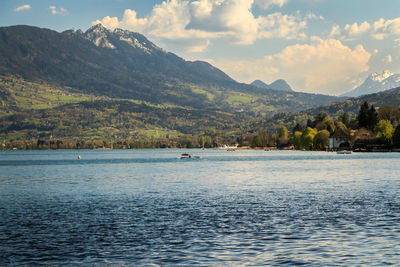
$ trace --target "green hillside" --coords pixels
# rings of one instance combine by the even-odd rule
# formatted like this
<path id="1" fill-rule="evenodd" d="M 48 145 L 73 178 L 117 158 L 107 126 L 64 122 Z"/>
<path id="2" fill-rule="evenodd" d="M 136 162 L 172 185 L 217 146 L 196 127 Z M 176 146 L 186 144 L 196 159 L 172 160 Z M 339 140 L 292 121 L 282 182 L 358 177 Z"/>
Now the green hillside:
<path id="1" fill-rule="evenodd" d="M 192 84 L 187 84 L 187 89 L 191 91 L 191 98 L 187 95 L 181 95 L 175 89 L 168 92 L 178 98 L 187 98 L 184 105 L 177 105 L 175 101 L 158 103 L 129 98 L 120 98 L 83 93 L 78 89 L 50 84 L 44 81 L 36 82 L 29 81 L 13 76 L 0 76 L 0 137 L 5 140 L 18 139 L 28 139 L 52 136 L 63 138 L 81 138 L 85 139 L 98 138 L 109 139 L 130 137 L 135 138 L 166 137 L 198 134 L 210 128 L 220 129 L 228 133 L 237 130 L 238 126 L 252 120 L 257 117 L 263 117 L 278 112 L 307 106 L 307 104 L 295 100 L 294 96 L 290 94 L 281 95 L 277 92 L 271 92 L 275 96 L 270 97 L 237 91 L 231 91 Z M 198 106 L 195 101 L 208 103 L 208 107 Z"/>
<path id="2" fill-rule="evenodd" d="M 295 113 L 283 113 L 277 114 L 271 118 L 253 121 L 249 127 L 253 129 L 259 129 L 263 128 L 276 129 L 283 125 L 284 125 L 291 129 L 297 124 L 303 125 L 307 125 L 307 120 L 312 119 L 319 114 L 325 113 L 331 117 L 336 118 L 346 113 L 348 114 L 350 118 L 355 118 L 359 111 L 360 107 L 365 101 L 372 105 L 378 109 L 390 104 L 391 106 L 400 107 L 400 88 L 394 88 L 386 91 L 374 94 L 366 95 L 357 98 L 353 98 L 340 102 L 336 102 L 318 107 Z"/>
<path id="3" fill-rule="evenodd" d="M 18 139 L 32 139 L 53 136 L 61 138 L 105 139 L 126 138 L 148 138 L 200 134 L 208 129 L 217 129 L 226 135 L 240 131 L 240 127 L 257 118 L 269 118 L 282 112 L 296 112 L 343 99 L 330 96 L 292 92 L 285 92 L 261 88 L 236 82 L 220 70 L 205 62 L 198 61 L 190 62 L 163 50 L 140 34 L 118 29 L 111 32 L 100 25 L 96 25 L 85 32 L 79 31 L 67 31 L 60 33 L 50 30 L 27 26 L 0 27 L 0 138 L 5 140 Z"/>
<path id="4" fill-rule="evenodd" d="M 82 139 L 101 138 L 108 139 L 132 137 L 133 138 L 168 137 L 199 133 L 211 127 L 222 129 L 227 129 L 236 123 L 251 118 L 245 114 L 225 112 L 219 109 L 197 109 L 169 104 L 153 104 L 139 100 L 102 97 L 79 93 L 71 88 L 55 87 L 43 82 L 42 83 L 28 82 L 22 79 L 13 77 L 0 77 L 0 87 L 1 91 L 0 100 L 0 137 L 6 140 L 18 138 L 25 139 L 53 136 L 64 138 L 77 138 Z M 203 91 L 196 91 L 197 94 L 203 94 Z"/>

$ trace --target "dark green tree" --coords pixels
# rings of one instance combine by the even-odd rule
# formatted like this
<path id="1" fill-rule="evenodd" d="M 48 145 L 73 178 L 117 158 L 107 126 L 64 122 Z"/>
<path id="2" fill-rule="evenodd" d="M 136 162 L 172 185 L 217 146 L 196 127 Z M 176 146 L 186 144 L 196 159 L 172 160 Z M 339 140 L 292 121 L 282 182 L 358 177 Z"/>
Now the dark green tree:
<path id="1" fill-rule="evenodd" d="M 319 121 L 316 125 L 317 130 L 327 130 L 331 133 L 333 133 L 334 132 L 336 128 L 334 122 L 329 116 L 325 116 L 322 120 L 323 121 Z"/>
<path id="2" fill-rule="evenodd" d="M 280 145 L 283 145 L 288 143 L 289 138 L 289 134 L 287 128 L 285 126 L 281 126 L 279 130 L 278 131 L 278 138 L 279 138 L 278 140 Z"/>
<path id="3" fill-rule="evenodd" d="M 327 113 L 326 113 L 322 112 L 324 113 L 319 113 L 315 118 L 315 124 L 318 124 L 319 122 L 323 122 L 325 119 L 326 118 L 328 117 Z"/>
<path id="4" fill-rule="evenodd" d="M 398 126 L 397 126 L 394 132 L 392 137 L 393 145 L 396 147 L 400 147 L 400 125 Z"/>
<path id="5" fill-rule="evenodd" d="M 304 130 L 304 127 L 298 123 L 297 123 L 293 129 L 292 133 L 294 134 L 294 133 L 298 131 L 301 132 Z"/>
<path id="6" fill-rule="evenodd" d="M 314 149 L 321 150 L 328 148 L 329 144 L 329 140 L 330 132 L 327 130 L 320 130 L 315 136 L 313 140 L 313 143 Z"/>
<path id="7" fill-rule="evenodd" d="M 310 119 L 308 119 L 307 122 L 306 127 L 314 128 L 315 126 L 315 122 Z"/>
<path id="8" fill-rule="evenodd" d="M 358 128 L 368 128 L 369 122 L 369 105 L 367 101 L 365 101 L 361 106 L 359 112 L 359 113 L 357 117 L 358 123 Z"/>
<path id="9" fill-rule="evenodd" d="M 261 135 L 259 134 L 255 136 L 252 141 L 252 147 L 262 147 L 263 145 L 263 140 L 261 139 L 263 139 Z"/>
<path id="10" fill-rule="evenodd" d="M 372 131 L 377 123 L 378 123 L 378 114 L 372 104 L 370 108 L 367 101 L 365 101 L 360 108 L 360 109 L 359 113 L 357 117 L 358 123 L 358 128 L 365 128 Z"/>
<path id="11" fill-rule="evenodd" d="M 341 121 L 346 127 L 349 127 L 350 121 L 350 117 L 348 113 L 346 112 L 344 113 L 338 118 L 340 122 Z"/>
<path id="12" fill-rule="evenodd" d="M 298 131 L 296 131 L 293 135 L 291 139 L 291 141 L 295 147 L 295 148 L 299 150 L 303 148 L 302 137 L 302 132 Z"/>
<path id="13" fill-rule="evenodd" d="M 378 114 L 376 110 L 372 104 L 369 110 L 369 117 L 370 125 L 369 123 L 370 130 L 373 130 L 375 126 L 376 126 L 379 121 L 378 116 Z"/>

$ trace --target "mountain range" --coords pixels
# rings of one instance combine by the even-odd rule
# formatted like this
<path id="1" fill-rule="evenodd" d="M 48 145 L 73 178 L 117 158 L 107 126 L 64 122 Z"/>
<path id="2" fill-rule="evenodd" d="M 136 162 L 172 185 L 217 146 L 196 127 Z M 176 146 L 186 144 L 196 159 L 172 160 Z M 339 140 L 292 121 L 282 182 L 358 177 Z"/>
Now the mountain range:
<path id="1" fill-rule="evenodd" d="M 80 31 L 68 31 L 61 33 L 45 29 L 25 26 L 20 26 L 1 28 L 0 33 L 0 73 L 4 75 L 11 74 L 20 76 L 28 80 L 42 80 L 79 89 L 87 93 L 117 97 L 139 98 L 154 101 L 163 101 L 171 96 L 163 90 L 168 84 L 175 85 L 185 82 L 216 84 L 234 82 L 231 78 L 219 70 L 204 62 L 188 62 L 171 53 L 167 53 L 149 41 L 142 35 L 121 30 L 110 31 L 100 25 L 96 25 L 84 33 Z"/>
<path id="2" fill-rule="evenodd" d="M 251 83 L 250 85 L 255 86 L 260 88 L 269 89 L 280 91 L 290 92 L 294 92 L 292 88 L 290 86 L 286 81 L 282 79 L 279 79 L 270 84 L 269 85 L 260 80 L 256 80 Z"/>
<path id="3" fill-rule="evenodd" d="M 362 84 L 356 88 L 341 95 L 344 96 L 353 97 L 357 97 L 363 95 L 372 94 L 395 88 L 400 86 L 400 74 L 395 74 L 387 70 L 385 70 L 382 74 L 374 73 L 370 74 Z"/>
<path id="4" fill-rule="evenodd" d="M 187 61 L 162 49 L 140 34 L 119 29 L 109 30 L 100 25 L 95 25 L 85 32 L 69 30 L 61 33 L 47 29 L 28 26 L 0 27 L 0 139 L 23 138 L 54 134 L 60 136 L 87 138 L 100 137 L 115 138 L 119 136 L 154 137 L 156 132 L 161 136 L 199 133 L 211 127 L 219 129 L 227 129 L 235 124 L 261 117 L 269 117 L 281 112 L 294 112 L 345 99 L 331 96 L 274 90 L 236 82 L 223 72 L 208 63 L 200 61 Z"/>

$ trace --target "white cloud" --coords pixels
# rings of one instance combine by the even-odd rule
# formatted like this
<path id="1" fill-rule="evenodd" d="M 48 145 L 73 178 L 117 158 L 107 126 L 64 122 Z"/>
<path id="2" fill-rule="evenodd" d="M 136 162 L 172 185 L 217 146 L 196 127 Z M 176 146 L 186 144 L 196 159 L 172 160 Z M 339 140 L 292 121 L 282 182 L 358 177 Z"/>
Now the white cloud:
<path id="1" fill-rule="evenodd" d="M 207 0 L 199 0 L 191 3 L 190 8 L 190 22 L 187 24 L 186 29 L 192 29 L 212 33 L 218 33 L 232 37 L 237 44 L 252 44 L 256 38 L 259 26 L 256 19 L 250 11 L 254 1 L 237 0 L 213 1 Z"/>
<path id="2" fill-rule="evenodd" d="M 256 5 L 263 9 L 267 9 L 274 5 L 281 7 L 289 1 L 287 0 L 255 0 Z"/>
<path id="3" fill-rule="evenodd" d="M 343 40 L 350 40 L 360 36 L 366 33 L 371 29 L 371 25 L 367 22 L 364 22 L 359 24 L 357 23 L 353 23 L 352 25 L 348 24 L 346 24 L 344 28 L 341 29 L 340 26 L 336 25 L 333 26 L 330 35 L 330 37 L 338 37 Z"/>
<path id="4" fill-rule="evenodd" d="M 372 35 L 375 39 L 380 40 L 381 40 L 390 36 L 396 35 L 400 35 L 400 18 L 396 18 L 392 20 L 387 20 L 385 21 L 382 17 L 381 19 L 373 23 L 373 31 Z"/>
<path id="5" fill-rule="evenodd" d="M 291 39 L 305 39 L 306 35 L 301 31 L 307 27 L 307 21 L 297 16 L 288 15 L 284 15 L 278 12 L 279 13 L 274 13 L 269 15 L 265 17 L 259 17 L 258 20 L 260 26 L 262 30 L 258 34 L 259 39 L 266 38 L 281 38 L 290 40 Z"/>
<path id="6" fill-rule="evenodd" d="M 325 18 L 323 16 L 319 16 L 313 13 L 309 12 L 309 14 L 308 12 L 305 18 L 309 20 L 323 20 L 324 22 Z"/>
<path id="7" fill-rule="evenodd" d="M 204 51 L 208 46 L 209 46 L 210 42 L 209 40 L 206 40 L 202 43 L 195 44 L 191 46 L 188 45 L 186 48 L 187 51 L 192 53 L 196 53 Z"/>
<path id="8" fill-rule="evenodd" d="M 338 94 L 345 92 L 354 86 L 361 74 L 369 70 L 368 64 L 371 54 L 365 50 L 363 46 L 359 45 L 353 48 L 344 45 L 338 40 L 332 39 L 324 40 L 317 37 L 312 37 L 310 44 L 299 44 L 287 47 L 277 54 L 266 56 L 260 60 L 238 61 L 231 61 L 217 62 L 216 65 L 220 67 L 234 78 L 240 81 L 250 82 L 256 79 L 260 79 L 269 82 L 280 78 L 284 78 L 291 84 L 296 86 L 295 90 L 315 93 Z"/>
<path id="9" fill-rule="evenodd" d="M 57 14 L 56 7 L 54 6 L 49 6 L 49 10 L 51 10 L 51 12 L 53 15 Z"/>
<path id="10" fill-rule="evenodd" d="M 68 15 L 68 11 L 64 8 L 60 7 L 62 8 L 57 9 L 57 7 L 55 6 L 49 6 L 49 9 L 53 15 L 59 15 L 64 16 Z"/>
<path id="11" fill-rule="evenodd" d="M 32 8 L 31 7 L 29 4 L 25 4 L 25 5 L 20 6 L 14 9 L 14 11 L 19 12 L 24 10 L 28 10 Z"/>
<path id="12" fill-rule="evenodd" d="M 101 20 L 97 20 L 91 23 L 94 24 L 98 24 L 100 23 L 106 27 L 110 29 L 114 29 L 120 26 L 120 22 L 117 17 L 113 17 L 107 16 L 100 21 Z"/>
<path id="13" fill-rule="evenodd" d="M 369 62 L 370 69 L 369 73 L 374 72 L 380 73 L 384 70 L 388 69 L 395 73 L 400 73 L 400 66 L 398 63 L 400 60 L 400 51 L 397 47 L 393 47 L 393 49 L 383 49 L 377 53 L 372 55 L 372 56 Z"/>
<path id="14" fill-rule="evenodd" d="M 393 19 L 389 20 L 381 19 L 372 23 L 366 22 L 366 21 L 362 23 L 358 24 L 357 22 L 351 25 L 347 24 L 342 28 L 338 25 L 334 25 L 331 30 L 330 37 L 335 37 L 339 38 L 343 40 L 353 40 L 367 33 L 371 35 L 374 39 L 378 40 L 382 40 L 392 36 L 396 36 L 400 35 L 400 17 Z"/>
<path id="15" fill-rule="evenodd" d="M 307 26 L 307 20 L 316 18 L 311 13 L 304 17 L 297 13 L 294 15 L 284 15 L 280 13 L 275 13 L 264 16 L 255 17 L 252 11 L 254 0 L 197 0 L 191 2 L 187 0 L 168 0 L 154 6 L 150 14 L 142 18 L 137 18 L 137 14 L 134 10 L 126 9 L 121 19 L 114 17 L 107 16 L 100 20 L 93 21 L 93 24 L 101 23 L 110 29 L 121 28 L 140 32 L 154 39 L 163 43 L 169 42 L 177 44 L 180 39 L 182 45 L 186 44 L 190 38 L 192 46 L 186 50 L 199 52 L 207 47 L 211 40 L 216 39 L 222 39 L 230 43 L 245 45 L 252 44 L 255 40 L 265 38 L 304 39 L 306 34 L 302 32 Z M 286 1 L 258 1 L 258 3 L 283 5 Z M 199 44 L 192 44 L 197 40 Z"/>

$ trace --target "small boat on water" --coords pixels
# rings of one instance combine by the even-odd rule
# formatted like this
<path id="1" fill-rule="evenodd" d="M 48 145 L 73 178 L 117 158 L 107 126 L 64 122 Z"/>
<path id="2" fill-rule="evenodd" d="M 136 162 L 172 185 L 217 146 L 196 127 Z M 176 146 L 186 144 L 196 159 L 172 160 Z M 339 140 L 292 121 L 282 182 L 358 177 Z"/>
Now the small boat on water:
<path id="1" fill-rule="evenodd" d="M 352 154 L 352 152 L 350 151 L 337 151 L 336 154 Z"/>
<path id="2" fill-rule="evenodd" d="M 190 159 L 194 156 L 192 155 L 194 154 L 184 153 L 182 155 L 181 153 L 180 159 L 184 159 L 189 158 Z"/>
<path id="3" fill-rule="evenodd" d="M 178 158 L 183 159 L 199 159 L 202 157 L 198 156 L 194 156 L 193 154 L 186 153 L 184 153 Z"/>
<path id="4" fill-rule="evenodd" d="M 226 145 L 221 145 L 223 146 L 219 146 L 218 149 L 223 150 L 231 151 L 235 151 L 238 147 L 237 145 L 230 145 L 232 146 Z"/>

